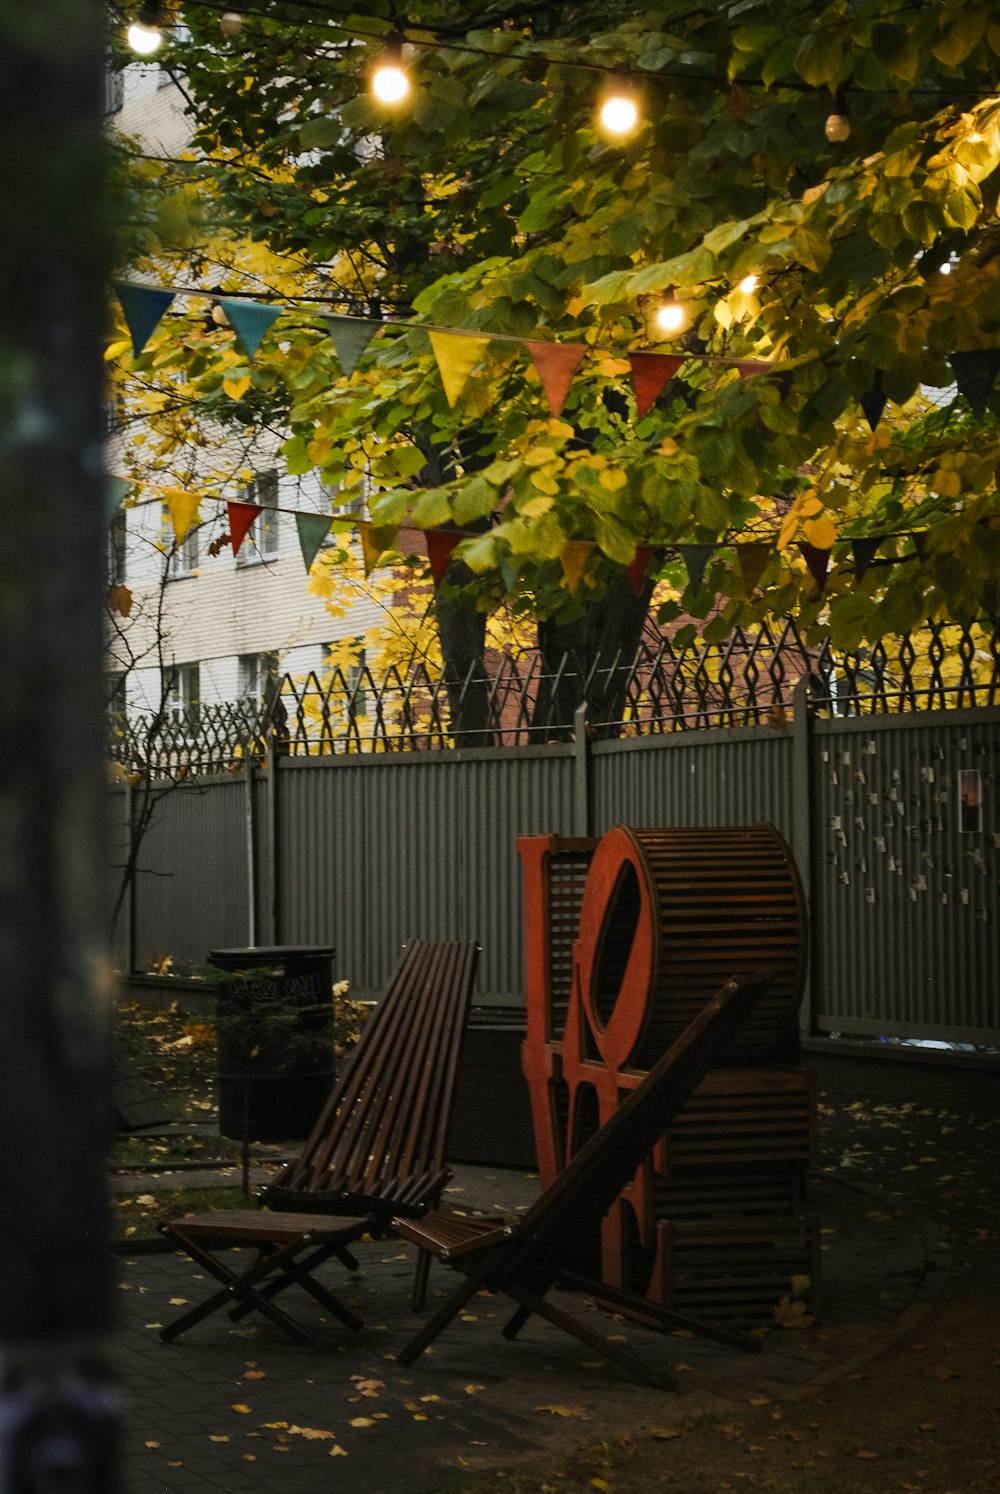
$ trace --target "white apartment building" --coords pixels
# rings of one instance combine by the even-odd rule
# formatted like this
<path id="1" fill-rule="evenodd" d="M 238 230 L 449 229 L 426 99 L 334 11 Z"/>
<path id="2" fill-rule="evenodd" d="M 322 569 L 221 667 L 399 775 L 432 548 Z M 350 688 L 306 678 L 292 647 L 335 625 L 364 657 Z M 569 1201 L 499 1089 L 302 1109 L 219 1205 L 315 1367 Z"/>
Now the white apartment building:
<path id="1" fill-rule="evenodd" d="M 330 514 L 332 494 L 315 476 L 288 477 L 276 438 L 260 438 L 242 442 L 231 466 L 242 474 L 222 496 L 263 507 L 235 558 L 228 543 L 212 555 L 208 546 L 226 530 L 226 503 L 204 499 L 199 522 L 177 546 L 161 495 L 162 473 L 151 473 L 149 486 L 137 485 L 138 504 L 119 511 L 108 532 L 108 580 L 126 587 L 133 598 L 129 617 L 113 615 L 108 647 L 108 697 L 116 709 L 134 717 L 166 705 L 172 714 L 196 718 L 200 706 L 239 700 L 260 703 L 271 679 L 286 672 L 297 678 L 323 669 L 330 644 L 336 640 L 356 639 L 355 668 L 363 665 L 361 638 L 380 620 L 377 605 L 364 593 L 336 620 L 311 590 L 299 547 L 293 510 Z M 179 90 L 157 66 L 135 64 L 108 80 L 109 127 L 137 139 L 151 155 L 176 156 L 188 146 L 190 131 Z M 135 471 L 141 449 L 133 444 L 131 462 L 122 460 L 142 425 L 116 429 L 109 416 L 108 469 L 112 474 Z M 197 453 L 192 458 L 193 486 L 197 487 Z M 245 471 L 255 474 L 247 485 Z"/>

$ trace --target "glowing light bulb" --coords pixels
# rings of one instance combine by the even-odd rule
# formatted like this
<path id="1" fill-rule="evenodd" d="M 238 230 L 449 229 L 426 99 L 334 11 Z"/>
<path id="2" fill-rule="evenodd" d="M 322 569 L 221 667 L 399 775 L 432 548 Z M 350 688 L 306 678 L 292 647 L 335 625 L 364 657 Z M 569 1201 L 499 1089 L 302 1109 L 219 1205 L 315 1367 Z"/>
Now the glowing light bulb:
<path id="1" fill-rule="evenodd" d="M 751 294 L 758 288 L 758 278 L 755 274 L 751 273 L 741 279 L 738 285 L 739 291 L 747 295 Z"/>
<path id="2" fill-rule="evenodd" d="M 851 131 L 850 120 L 842 106 L 838 104 L 825 120 L 824 131 L 827 140 L 833 143 L 842 143 L 850 137 Z"/>
<path id="3" fill-rule="evenodd" d="M 127 35 L 128 44 L 135 53 L 141 56 L 150 56 L 158 50 L 162 42 L 162 35 L 158 27 L 141 21 L 136 21 L 129 28 Z"/>
<path id="4" fill-rule="evenodd" d="M 639 112 L 635 101 L 626 94 L 614 93 L 604 100 L 600 112 L 600 121 L 604 130 L 611 135 L 627 135 L 635 129 L 639 119 Z"/>
<path id="5" fill-rule="evenodd" d="M 225 311 L 221 304 L 217 302 L 212 305 L 210 314 L 212 322 L 217 326 L 224 327 L 229 325 L 229 320 Z"/>
<path id="6" fill-rule="evenodd" d="M 939 266 L 939 273 L 943 275 L 951 275 L 953 267 L 951 261 L 946 261 Z"/>
<path id="7" fill-rule="evenodd" d="M 227 39 L 234 39 L 240 36 L 243 26 L 243 18 L 239 12 L 227 11 L 220 17 L 220 30 Z"/>
<path id="8" fill-rule="evenodd" d="M 372 77 L 372 91 L 381 102 L 388 104 L 394 104 L 403 100 L 409 92 L 410 84 L 406 72 L 397 62 L 382 62 L 376 69 Z"/>
<path id="9" fill-rule="evenodd" d="M 679 331 L 684 325 L 686 317 L 683 307 L 676 302 L 671 301 L 663 304 L 659 307 L 655 315 L 655 321 L 660 330 L 673 333 Z"/>

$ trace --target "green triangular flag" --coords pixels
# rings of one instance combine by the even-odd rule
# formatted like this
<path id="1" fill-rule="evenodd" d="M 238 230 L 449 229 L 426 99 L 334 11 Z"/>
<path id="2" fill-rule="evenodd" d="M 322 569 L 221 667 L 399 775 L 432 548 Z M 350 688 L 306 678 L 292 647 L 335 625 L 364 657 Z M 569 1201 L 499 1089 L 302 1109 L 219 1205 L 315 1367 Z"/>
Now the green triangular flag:
<path id="1" fill-rule="evenodd" d="M 851 541 L 856 580 L 860 581 L 872 565 L 876 552 L 885 536 L 863 536 L 855 538 Z"/>
<path id="2" fill-rule="evenodd" d="M 262 339 L 276 319 L 282 314 L 284 307 L 267 305 L 250 301 L 240 301 L 223 298 L 218 301 L 248 358 L 252 360 Z"/>
<path id="3" fill-rule="evenodd" d="M 114 288 L 131 336 L 134 356 L 138 357 L 147 341 L 174 298 L 174 292 L 122 282 L 115 282 Z"/>
<path id="4" fill-rule="evenodd" d="M 976 419 L 981 423 L 985 416 L 988 401 L 992 393 L 1000 366 L 1000 349 L 992 348 L 950 353 L 948 360 L 951 364 L 959 391 L 968 401 Z"/>
<path id="5" fill-rule="evenodd" d="M 714 552 L 715 547 L 707 544 L 692 544 L 679 546 L 681 555 L 688 573 L 688 582 L 690 587 L 696 590 L 701 586 L 709 560 Z"/>
<path id="6" fill-rule="evenodd" d="M 331 517 L 298 512 L 295 516 L 299 543 L 303 561 L 307 572 L 310 570 L 315 557 L 329 533 L 332 521 Z"/>
<path id="7" fill-rule="evenodd" d="M 382 325 L 381 321 L 339 316 L 326 317 L 329 333 L 344 374 L 349 377 L 354 373 L 363 354 L 371 341 Z"/>
<path id="8" fill-rule="evenodd" d="M 130 481 L 120 477 L 109 475 L 105 477 L 105 512 L 106 522 L 110 524 L 114 518 L 132 485 Z"/>

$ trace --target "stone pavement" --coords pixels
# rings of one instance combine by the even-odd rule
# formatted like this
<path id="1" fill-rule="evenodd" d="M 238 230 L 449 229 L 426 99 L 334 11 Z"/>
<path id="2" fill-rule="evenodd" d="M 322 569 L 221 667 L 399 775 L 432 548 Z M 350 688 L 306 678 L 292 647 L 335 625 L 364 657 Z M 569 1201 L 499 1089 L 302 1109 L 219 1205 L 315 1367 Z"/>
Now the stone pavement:
<path id="1" fill-rule="evenodd" d="M 637 1353 L 679 1374 L 681 1394 L 663 1394 L 628 1379 L 558 1330 L 532 1319 L 514 1344 L 500 1337 L 506 1301 L 481 1295 L 414 1366 L 403 1370 L 394 1358 L 419 1324 L 409 1306 L 413 1255 L 396 1241 L 359 1246 L 361 1269 L 352 1277 L 331 1263 L 329 1280 L 366 1322 L 358 1335 L 324 1321 L 311 1299 L 291 1288 L 283 1299 L 289 1310 L 318 1329 L 318 1345 L 305 1350 L 253 1317 L 236 1325 L 218 1313 L 169 1346 L 160 1343 L 156 1329 L 209 1289 L 194 1263 L 173 1253 L 137 1253 L 121 1258 L 116 1364 L 124 1411 L 121 1489 L 127 1494 L 155 1491 L 263 1490 L 308 1494 L 334 1486 L 354 1494 L 382 1494 L 399 1488 L 431 1494 L 464 1470 L 556 1456 L 592 1436 L 667 1426 L 701 1409 L 732 1413 L 754 1396 L 786 1401 L 853 1371 L 911 1325 L 943 1263 L 935 1232 L 904 1205 L 873 1188 L 821 1173 L 813 1189 L 812 1209 L 823 1225 L 823 1320 L 813 1329 L 770 1332 L 761 1356 L 748 1356 L 698 1338 L 659 1335 L 622 1320 L 611 1326 Z M 458 1167 L 448 1206 L 511 1213 L 528 1206 L 538 1187 L 534 1177 L 511 1171 Z M 428 1311 L 458 1282 L 454 1272 L 434 1267 Z M 584 1307 L 604 1329 L 607 1315 Z"/>

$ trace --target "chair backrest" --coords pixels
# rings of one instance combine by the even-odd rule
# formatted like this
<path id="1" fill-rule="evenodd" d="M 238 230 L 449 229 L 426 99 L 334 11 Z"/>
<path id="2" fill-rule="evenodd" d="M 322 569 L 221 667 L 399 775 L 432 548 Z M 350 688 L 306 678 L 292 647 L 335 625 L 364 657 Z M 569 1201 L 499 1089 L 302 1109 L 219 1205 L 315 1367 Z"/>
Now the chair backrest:
<path id="1" fill-rule="evenodd" d="M 456 1077 L 479 954 L 475 943 L 411 939 L 380 1003 L 363 1028 L 359 1042 L 302 1151 L 273 1182 L 275 1193 L 362 1193 L 383 1197 L 388 1204 L 416 1197 L 427 1182 L 442 1173 Z"/>
<path id="2" fill-rule="evenodd" d="M 605 1123 L 584 1144 L 523 1217 L 510 1249 L 498 1263 L 497 1276 L 544 1282 L 558 1269 L 559 1256 L 571 1250 L 589 1230 L 597 1226 L 679 1111 L 688 1102 L 709 1069 L 713 1067 L 769 988 L 771 972 L 736 977 L 721 988 Z"/>

